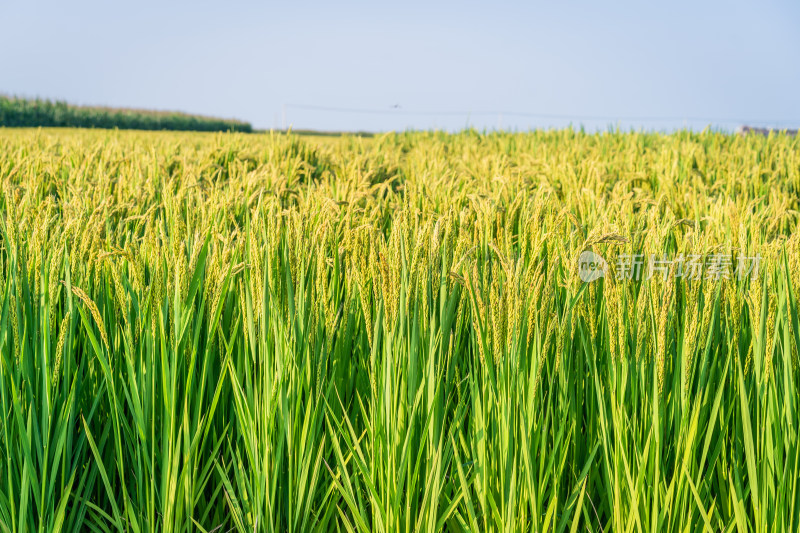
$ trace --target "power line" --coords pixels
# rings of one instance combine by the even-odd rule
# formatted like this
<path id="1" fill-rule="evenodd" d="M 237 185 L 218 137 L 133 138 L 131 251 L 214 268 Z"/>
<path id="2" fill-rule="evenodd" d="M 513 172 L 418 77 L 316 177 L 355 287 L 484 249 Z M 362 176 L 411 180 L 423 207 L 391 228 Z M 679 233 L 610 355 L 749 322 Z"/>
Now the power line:
<path id="1" fill-rule="evenodd" d="M 747 123 L 791 124 L 800 123 L 800 119 L 756 119 L 705 117 L 646 116 L 577 115 L 569 114 L 557 114 L 522 111 L 495 110 L 459 111 L 418 111 L 401 109 L 394 107 L 390 109 L 378 108 L 351 108 L 292 103 L 284 104 L 284 109 L 290 109 L 338 113 L 407 116 L 509 116 L 526 118 L 580 121 L 614 121 L 637 122 L 670 122 L 681 121 L 742 124 Z"/>

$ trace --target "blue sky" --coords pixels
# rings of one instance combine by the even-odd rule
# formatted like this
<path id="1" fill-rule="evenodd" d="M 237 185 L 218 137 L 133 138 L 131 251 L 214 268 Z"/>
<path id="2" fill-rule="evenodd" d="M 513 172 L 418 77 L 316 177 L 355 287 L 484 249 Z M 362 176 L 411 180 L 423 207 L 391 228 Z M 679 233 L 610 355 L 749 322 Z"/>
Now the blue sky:
<path id="1" fill-rule="evenodd" d="M 281 127 L 284 115 L 292 127 L 337 130 L 459 129 L 463 127 L 521 129 L 575 125 L 597 130 L 611 126 L 665 130 L 683 127 L 733 129 L 743 121 L 754 125 L 797 127 L 800 120 L 800 3 L 784 2 L 546 2 L 343 2 L 336 5 L 308 2 L 277 4 L 249 2 L 110 2 L 42 2 L 33 0 L 0 6 L 0 93 L 68 100 L 73 103 L 169 109 L 244 119 L 261 128 Z"/>

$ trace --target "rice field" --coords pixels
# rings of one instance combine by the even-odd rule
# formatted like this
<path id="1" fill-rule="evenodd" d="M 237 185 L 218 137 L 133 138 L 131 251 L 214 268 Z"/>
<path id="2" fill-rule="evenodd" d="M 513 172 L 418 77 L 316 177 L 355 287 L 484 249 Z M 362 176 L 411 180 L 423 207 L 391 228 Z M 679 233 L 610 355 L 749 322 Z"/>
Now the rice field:
<path id="1" fill-rule="evenodd" d="M 799 379 L 800 312 L 800 140 L 783 135 L 735 136 L 712 132 L 590 134 L 572 130 L 524 133 L 401 133 L 374 137 L 310 138 L 293 135 L 0 129 L 0 531 L 248 532 L 575 531 L 663 532 L 800 531 Z"/>

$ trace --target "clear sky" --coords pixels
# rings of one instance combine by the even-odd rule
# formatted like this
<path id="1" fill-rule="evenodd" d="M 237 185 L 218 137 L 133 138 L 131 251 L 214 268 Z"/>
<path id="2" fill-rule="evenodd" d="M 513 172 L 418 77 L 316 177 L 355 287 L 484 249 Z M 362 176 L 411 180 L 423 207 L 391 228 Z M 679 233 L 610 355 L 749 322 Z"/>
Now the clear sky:
<path id="1" fill-rule="evenodd" d="M 798 127 L 800 112 L 800 2 L 742 1 L 595 2 L 341 2 L 337 3 L 185 2 L 46 2 L 27 0 L 0 4 L 0 92 L 20 96 L 38 96 L 77 103 L 176 110 L 244 119 L 261 128 L 281 127 L 284 116 L 292 127 L 336 130 L 459 129 L 463 127 L 521 129 L 567 126 L 673 129 L 679 127 L 732 129 L 744 122 L 754 125 Z"/>

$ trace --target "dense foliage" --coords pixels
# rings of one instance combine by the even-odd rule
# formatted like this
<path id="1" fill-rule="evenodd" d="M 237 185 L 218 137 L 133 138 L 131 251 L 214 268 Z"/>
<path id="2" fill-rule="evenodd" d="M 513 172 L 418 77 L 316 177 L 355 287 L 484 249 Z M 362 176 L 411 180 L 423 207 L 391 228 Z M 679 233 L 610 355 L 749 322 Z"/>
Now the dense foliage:
<path id="1" fill-rule="evenodd" d="M 800 152 L 797 139 L 705 133 L 591 135 L 570 131 L 523 134 L 393 134 L 371 138 L 318 139 L 265 135 L 6 130 L 0 137 L 0 531 L 559 531 L 799 531 L 800 525 L 798 322 L 800 239 L 797 229 Z M 634 255 L 762 257 L 757 275 L 689 278 L 670 271 L 644 279 L 616 279 L 621 258 Z M 587 249 L 604 257 L 610 266 L 605 278 L 582 283 L 576 259 Z"/>
<path id="2" fill-rule="evenodd" d="M 148 110 L 77 106 L 58 101 L 39 99 L 12 98 L 0 96 L 0 127 L 66 127 L 120 129 L 201 131 L 224 131 L 251 132 L 252 126 L 245 122 L 173 112 L 149 111 Z"/>

